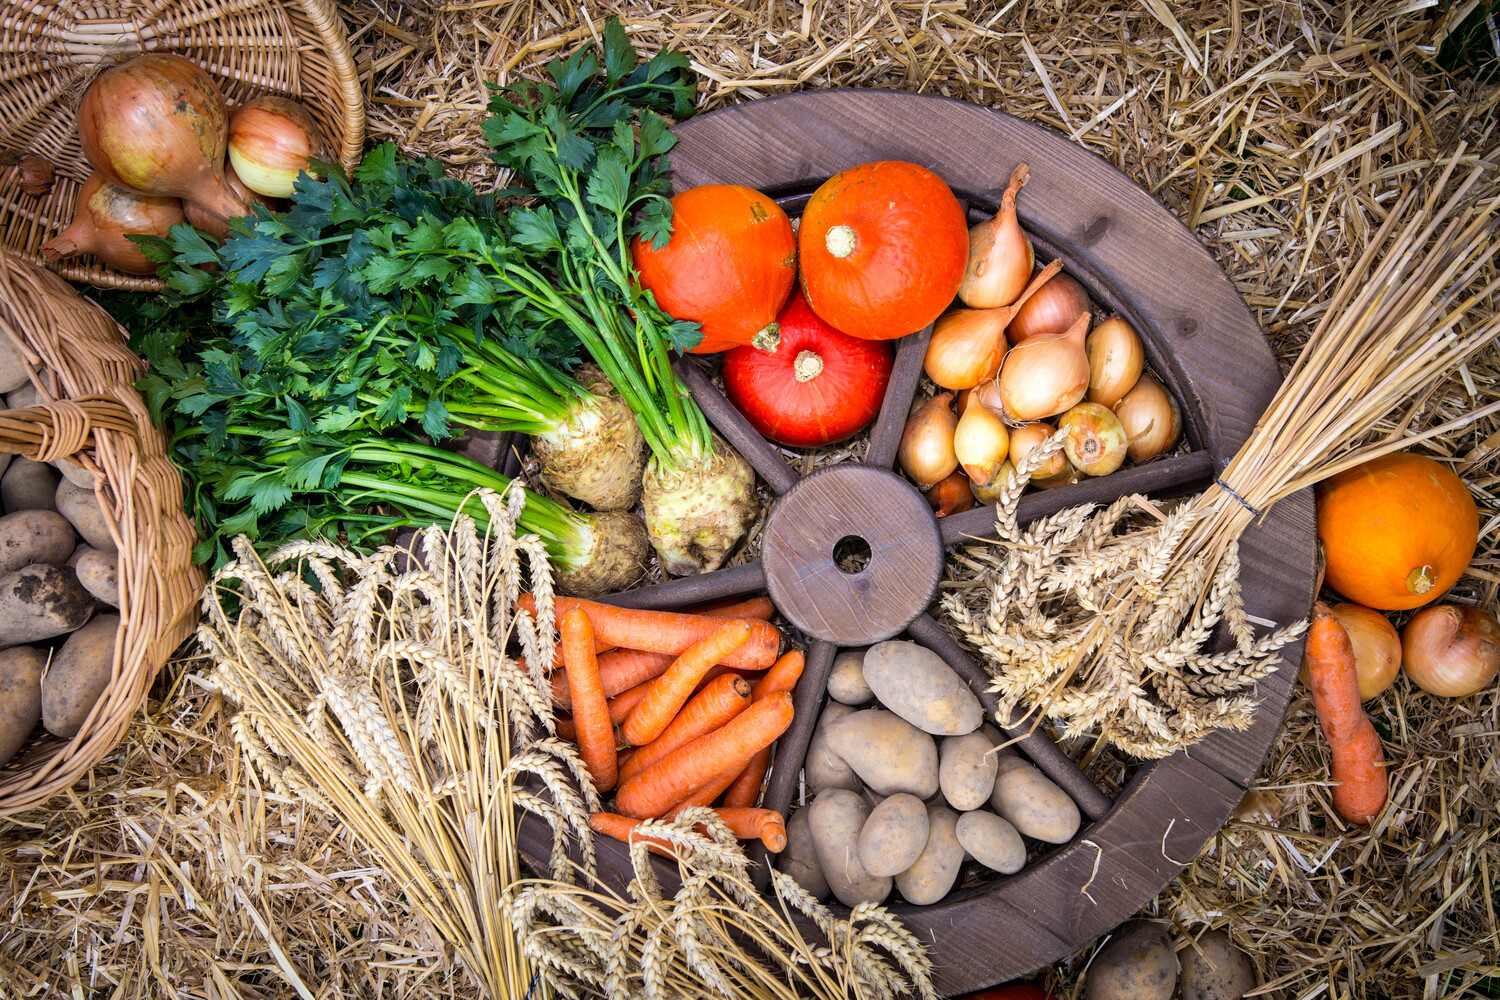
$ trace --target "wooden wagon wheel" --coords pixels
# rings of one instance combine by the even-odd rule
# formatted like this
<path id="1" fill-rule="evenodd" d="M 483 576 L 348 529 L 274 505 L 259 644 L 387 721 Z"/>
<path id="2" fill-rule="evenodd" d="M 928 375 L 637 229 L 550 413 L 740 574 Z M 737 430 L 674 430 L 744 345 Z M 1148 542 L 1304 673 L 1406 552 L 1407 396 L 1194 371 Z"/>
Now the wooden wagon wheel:
<path id="1" fill-rule="evenodd" d="M 1136 493 L 1163 495 L 1203 487 L 1241 445 L 1281 381 L 1274 358 L 1249 312 L 1217 264 L 1175 216 L 1109 164 L 1050 130 L 968 103 L 902 92 L 849 90 L 800 93 L 716 111 L 680 125 L 672 160 L 676 190 L 707 183 L 739 183 L 770 194 L 795 215 L 822 180 L 854 164 L 893 158 L 923 164 L 946 180 L 977 221 L 993 214 L 1012 166 L 1025 160 L 1032 172 L 1018 209 L 1042 259 L 1060 258 L 1091 295 L 1140 330 L 1151 366 L 1181 403 L 1191 453 L 1122 470 L 1109 476 L 1023 497 L 1018 517 L 1027 522 L 1069 506 Z M 872 429 L 866 459 L 799 477 L 689 359 L 677 368 L 710 421 L 744 455 L 779 499 L 765 521 L 762 561 L 607 597 L 620 606 L 667 609 L 768 589 L 779 610 L 813 638 L 795 698 L 796 719 L 778 743 L 763 804 L 784 812 L 792 804 L 802 761 L 823 703 L 828 672 L 839 645 L 859 646 L 903 634 L 940 654 L 966 679 L 992 718 L 998 706 L 985 672 L 927 612 L 941 577 L 946 545 L 994 535 L 994 508 L 984 507 L 937 521 L 916 489 L 890 471 L 921 370 L 930 328 L 901 339 L 885 401 Z M 1043 732 L 1008 727 L 1023 753 L 1076 800 L 1089 822 L 1070 843 L 1049 851 L 1018 874 L 957 891 L 932 906 L 890 905 L 929 947 L 940 993 L 963 993 L 1028 973 L 1112 929 L 1158 892 L 1226 821 L 1263 762 L 1290 700 L 1301 643 L 1285 648 L 1281 668 L 1257 686 L 1261 705 L 1248 731 L 1218 731 L 1187 751 L 1141 767 L 1116 800 L 1095 786 Z M 1253 621 L 1281 624 L 1307 616 L 1314 592 L 1314 530 L 1311 497 L 1303 493 L 1275 506 L 1241 541 L 1243 600 Z M 833 549 L 851 536 L 869 544 L 869 564 L 857 574 L 839 570 Z M 530 816 L 522 825 L 522 852 L 537 863 L 549 856 L 550 830 Z M 602 870 L 629 872 L 625 846 L 606 840 L 598 845 Z M 661 875 L 671 884 L 676 868 L 661 862 Z"/>

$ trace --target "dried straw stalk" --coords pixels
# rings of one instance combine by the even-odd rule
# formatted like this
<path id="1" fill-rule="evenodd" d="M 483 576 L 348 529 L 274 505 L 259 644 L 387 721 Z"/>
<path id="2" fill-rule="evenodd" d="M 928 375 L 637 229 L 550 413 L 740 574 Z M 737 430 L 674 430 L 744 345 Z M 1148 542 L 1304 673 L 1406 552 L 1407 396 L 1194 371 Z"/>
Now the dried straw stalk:
<path id="1" fill-rule="evenodd" d="M 961 586 L 944 601 L 951 616 L 989 662 L 1004 711 L 1022 704 L 1059 722 L 1068 733 L 1097 727 L 1100 738 L 1137 757 L 1158 758 L 1194 744 L 1214 728 L 1245 728 L 1256 706 L 1248 690 L 1279 665 L 1279 650 L 1302 633 L 1302 622 L 1257 638 L 1243 611 L 1238 578 L 1238 539 L 1257 517 L 1279 500 L 1362 462 L 1456 430 L 1500 410 L 1497 401 L 1412 433 L 1436 392 L 1500 334 L 1500 315 L 1489 306 L 1500 284 L 1493 268 L 1500 183 L 1491 163 L 1468 160 L 1462 147 L 1435 167 L 1424 186 L 1393 192 L 1394 202 L 1361 256 L 1348 270 L 1309 342 L 1249 438 L 1210 489 L 1168 513 L 1132 497 L 1098 514 L 1087 508 L 1065 510 L 1021 533 L 1014 522 L 1014 500 L 1034 463 L 1025 463 L 997 509 L 999 544 L 969 550 L 968 566 L 978 571 L 977 585 Z M 1232 649 L 1214 653 L 1204 651 L 1221 621 L 1234 641 Z M 1157 519 L 1148 529 L 1126 516 L 1135 512 Z M 975 589 L 988 597 L 983 606 L 970 606 Z M 1036 455 L 1039 462 L 1061 439 Z"/>

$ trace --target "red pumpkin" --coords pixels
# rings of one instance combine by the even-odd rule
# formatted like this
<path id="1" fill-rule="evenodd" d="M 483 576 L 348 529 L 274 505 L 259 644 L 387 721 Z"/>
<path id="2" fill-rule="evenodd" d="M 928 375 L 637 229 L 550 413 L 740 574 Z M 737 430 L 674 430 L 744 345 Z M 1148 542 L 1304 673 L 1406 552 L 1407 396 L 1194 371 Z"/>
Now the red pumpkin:
<path id="1" fill-rule="evenodd" d="M 804 211 L 798 235 L 802 290 L 812 310 L 839 330 L 859 338 L 882 340 L 900 337 L 926 327 L 952 303 L 968 262 L 969 242 L 965 212 L 944 181 L 926 168 L 900 160 L 864 164 L 834 175 L 814 192 Z"/>
<path id="2" fill-rule="evenodd" d="M 994 987 L 964 996 L 961 1000 L 1056 1000 L 1040 987 L 1027 983 L 1017 982 Z"/>
<path id="3" fill-rule="evenodd" d="M 791 447 L 815 447 L 849 437 L 863 429 L 878 414 L 893 363 L 892 352 L 888 344 L 851 337 L 830 326 L 809 309 L 801 294 L 795 293 L 777 318 L 780 328 L 780 343 L 774 354 L 740 346 L 724 354 L 723 377 L 727 396 L 763 436 Z"/>
<path id="4" fill-rule="evenodd" d="M 744 344 L 771 351 L 777 344 L 776 314 L 785 303 L 796 279 L 796 240 L 789 217 L 770 197 L 739 185 L 701 185 L 674 196 L 671 240 L 660 250 L 638 236 L 632 243 L 632 258 L 642 286 L 654 294 L 657 304 L 673 318 L 701 322 L 703 339 L 691 353 L 714 353 Z"/>

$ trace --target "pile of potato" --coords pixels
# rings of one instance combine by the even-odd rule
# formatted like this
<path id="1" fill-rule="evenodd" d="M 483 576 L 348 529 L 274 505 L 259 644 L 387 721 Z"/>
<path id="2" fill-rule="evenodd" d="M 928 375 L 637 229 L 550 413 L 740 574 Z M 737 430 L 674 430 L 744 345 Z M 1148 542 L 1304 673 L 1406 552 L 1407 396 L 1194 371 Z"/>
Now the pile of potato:
<path id="1" fill-rule="evenodd" d="M 952 888 L 967 857 L 1006 875 L 1021 870 L 1027 859 L 1026 837 L 1057 844 L 1069 842 L 1080 826 L 1080 811 L 1067 794 L 1011 749 L 995 749 L 1004 739 L 996 729 L 983 723 L 982 705 L 963 679 L 936 654 L 917 643 L 892 640 L 858 651 L 845 651 L 836 658 L 828 682 L 829 700 L 820 717 L 803 766 L 810 803 L 793 813 L 787 825 L 788 844 L 777 865 L 818 899 L 831 893 L 846 906 L 885 900 L 893 885 L 909 903 L 924 905 L 940 901 Z"/>
<path id="2" fill-rule="evenodd" d="M 51 464 L 0 455 L 0 501 L 6 513 L 0 519 L 0 766 L 12 760 L 39 722 L 53 735 L 66 738 L 75 736 L 109 682 L 119 621 L 117 551 L 94 491 L 93 475 L 66 459 Z M 29 384 L 6 395 L 7 408 L 18 409 L 35 403 L 35 391 Z"/>
<path id="3" fill-rule="evenodd" d="M 1224 930 L 1209 930 L 1190 940 L 1180 952 L 1175 953 L 1165 923 L 1137 918 L 1117 928 L 1089 964 L 1085 977 L 1085 1000 L 1169 1000 L 1180 993 L 1181 1000 L 1240 1000 L 1257 986 L 1255 970 L 1249 956 L 1235 946 Z"/>

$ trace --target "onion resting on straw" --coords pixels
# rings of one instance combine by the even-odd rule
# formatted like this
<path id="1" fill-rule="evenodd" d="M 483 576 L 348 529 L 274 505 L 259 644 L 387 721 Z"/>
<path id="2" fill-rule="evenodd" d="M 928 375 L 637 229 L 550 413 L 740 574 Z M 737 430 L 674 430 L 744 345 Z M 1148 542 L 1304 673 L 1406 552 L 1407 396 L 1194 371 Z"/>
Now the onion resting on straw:
<path id="1" fill-rule="evenodd" d="M 1418 433 L 1412 404 L 1500 335 L 1500 311 L 1494 308 L 1500 181 L 1483 159 L 1460 173 L 1463 146 L 1391 201 L 1383 225 L 1349 269 L 1293 368 L 1245 443 L 1210 489 L 1166 513 L 1155 509 L 1145 525 L 1121 521 L 1141 503 L 1127 496 L 1099 514 L 1086 509 L 1062 512 L 1022 532 L 1013 518 L 1020 485 L 1048 451 L 1060 446 L 1059 434 L 1020 463 L 1018 481 L 996 506 L 1003 549 L 970 549 L 984 565 L 984 587 L 948 595 L 944 607 L 989 663 L 1003 713 L 1022 705 L 1071 731 L 1091 728 L 1128 753 L 1155 759 L 1190 745 L 1215 728 L 1244 728 L 1254 713 L 1253 684 L 1280 665 L 1279 649 L 1302 633 L 1307 622 L 1287 624 L 1258 637 L 1240 603 L 1237 542 L 1259 511 L 1340 471 L 1500 411 L 1494 402 Z M 1221 620 L 1235 641 L 1230 651 L 1212 655 L 1201 646 Z"/>

